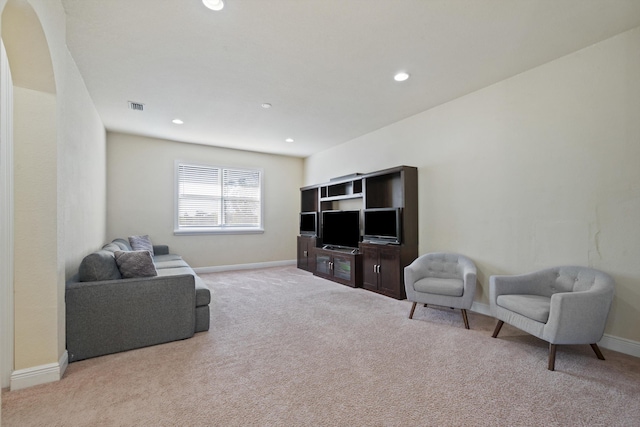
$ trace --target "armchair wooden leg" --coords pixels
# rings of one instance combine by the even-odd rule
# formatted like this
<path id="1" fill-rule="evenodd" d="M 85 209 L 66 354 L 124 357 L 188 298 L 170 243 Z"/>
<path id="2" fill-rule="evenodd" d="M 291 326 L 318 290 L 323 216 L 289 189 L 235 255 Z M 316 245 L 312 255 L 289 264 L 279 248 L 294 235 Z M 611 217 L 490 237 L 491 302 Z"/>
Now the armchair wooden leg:
<path id="1" fill-rule="evenodd" d="M 499 320 L 494 330 L 492 337 L 495 338 L 496 338 L 502 327 L 504 323 L 503 321 Z"/>
<path id="2" fill-rule="evenodd" d="M 594 344 L 590 344 L 591 347 L 596 354 L 597 358 L 601 360 L 605 360 L 605 359 L 598 346 L 596 343 L 592 343 Z"/>
<path id="3" fill-rule="evenodd" d="M 409 319 L 412 319 L 414 312 L 416 308 L 417 302 L 413 302 L 412 308 L 410 312 Z"/>
<path id="4" fill-rule="evenodd" d="M 466 329 L 470 329 L 466 310 L 465 309 L 461 309 L 463 319 L 465 326 Z"/>
<path id="5" fill-rule="evenodd" d="M 549 355 L 548 366 L 548 370 L 553 371 L 555 370 L 555 357 L 556 353 L 557 345 L 553 344 L 549 344 Z"/>

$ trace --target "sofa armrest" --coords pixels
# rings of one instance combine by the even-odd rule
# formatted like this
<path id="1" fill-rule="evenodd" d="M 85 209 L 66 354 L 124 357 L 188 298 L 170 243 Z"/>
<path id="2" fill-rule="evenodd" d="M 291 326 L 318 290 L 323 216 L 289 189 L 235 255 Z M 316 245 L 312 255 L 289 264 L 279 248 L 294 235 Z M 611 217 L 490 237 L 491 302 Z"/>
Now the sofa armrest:
<path id="1" fill-rule="evenodd" d="M 153 245 L 154 255 L 165 255 L 169 254 L 169 249 L 168 245 Z"/>
<path id="2" fill-rule="evenodd" d="M 193 337 L 195 326 L 195 285 L 194 276 L 190 274 L 183 275 L 87 282 L 68 281 L 66 285 L 65 299 L 66 305 L 66 334 L 67 348 L 70 362 L 107 354 Z"/>
<path id="3" fill-rule="evenodd" d="M 575 344 L 596 343 L 602 338 L 610 309 L 613 295 L 612 290 L 596 290 L 592 291 L 585 291 L 557 293 L 551 296 L 549 318 L 543 332 L 542 338 L 553 344 Z"/>

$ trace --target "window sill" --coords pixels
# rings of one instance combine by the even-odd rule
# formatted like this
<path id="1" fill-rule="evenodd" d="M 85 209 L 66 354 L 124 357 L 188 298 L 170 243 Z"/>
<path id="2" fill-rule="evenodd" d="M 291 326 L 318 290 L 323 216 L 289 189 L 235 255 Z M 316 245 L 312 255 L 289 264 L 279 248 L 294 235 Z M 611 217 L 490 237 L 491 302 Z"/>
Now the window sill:
<path id="1" fill-rule="evenodd" d="M 174 235 L 204 235 L 227 234 L 264 234 L 264 228 L 246 228 L 238 227 L 236 228 L 232 227 L 224 228 L 202 228 L 184 229 L 180 229 L 174 230 Z"/>

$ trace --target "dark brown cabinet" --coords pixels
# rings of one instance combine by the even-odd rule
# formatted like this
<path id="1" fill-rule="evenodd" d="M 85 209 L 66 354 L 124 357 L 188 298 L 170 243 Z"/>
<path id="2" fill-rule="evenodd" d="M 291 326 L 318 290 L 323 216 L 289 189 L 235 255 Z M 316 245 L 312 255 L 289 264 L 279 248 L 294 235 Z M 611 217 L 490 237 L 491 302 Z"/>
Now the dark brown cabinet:
<path id="1" fill-rule="evenodd" d="M 308 236 L 297 236 L 297 267 L 304 270 L 312 272 L 315 270 L 314 265 L 315 260 L 312 252 L 316 245 L 316 238 Z"/>
<path id="2" fill-rule="evenodd" d="M 360 248 L 360 252 L 363 258 L 363 288 L 376 292 L 398 299 L 405 299 L 406 295 L 403 282 L 403 273 L 404 267 L 402 264 L 401 251 L 401 247 L 397 245 L 382 245 L 361 243 Z"/>
<path id="3" fill-rule="evenodd" d="M 362 267 L 360 254 L 336 250 L 327 250 L 319 248 L 315 248 L 313 252 L 314 256 L 315 266 L 314 274 L 318 276 L 326 278 L 351 287 L 360 287 L 361 283 L 361 273 Z"/>

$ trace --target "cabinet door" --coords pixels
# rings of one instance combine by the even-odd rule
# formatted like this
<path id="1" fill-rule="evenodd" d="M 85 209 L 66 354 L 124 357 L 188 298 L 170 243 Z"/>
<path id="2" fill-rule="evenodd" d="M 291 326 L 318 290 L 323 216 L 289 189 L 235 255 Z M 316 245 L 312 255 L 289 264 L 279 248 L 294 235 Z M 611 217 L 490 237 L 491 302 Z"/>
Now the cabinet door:
<path id="1" fill-rule="evenodd" d="M 379 250 L 379 260 L 378 289 L 384 294 L 398 298 L 406 298 L 406 294 L 402 284 L 401 275 L 403 272 L 401 271 L 400 252 L 399 248 L 394 246 L 382 246 Z"/>
<path id="2" fill-rule="evenodd" d="M 313 252 L 315 247 L 316 239 L 315 237 L 305 236 L 297 236 L 297 267 L 308 271 L 313 272 L 315 267 L 314 261 L 315 261 Z"/>
<path id="3" fill-rule="evenodd" d="M 331 277 L 331 271 L 330 264 L 332 259 L 330 255 L 323 253 L 316 252 L 315 258 L 315 262 L 316 266 L 315 271 L 318 275 L 321 275 L 327 277 Z"/>
<path id="4" fill-rule="evenodd" d="M 301 269 L 308 270 L 309 268 L 308 255 L 309 255 L 308 251 L 309 241 L 310 240 L 298 235 L 297 244 L 297 267 Z"/>
<path id="5" fill-rule="evenodd" d="M 378 289 L 378 276 L 377 272 L 378 260 L 378 252 L 377 248 L 371 248 L 367 246 L 362 246 L 361 251 L 363 259 L 363 288 L 370 290 L 374 290 L 374 291 Z"/>
<path id="6" fill-rule="evenodd" d="M 307 271 L 314 273 L 315 271 L 315 260 L 316 262 L 315 253 L 315 239 L 314 239 L 309 242 L 309 244 L 307 250 Z"/>
<path id="7" fill-rule="evenodd" d="M 334 278 L 340 279 L 349 282 L 353 282 L 353 265 L 351 257 L 344 257 L 337 255 L 333 255 L 333 274 Z"/>

